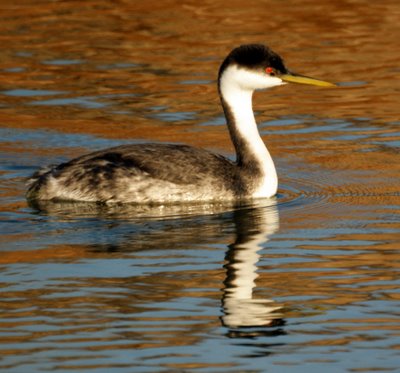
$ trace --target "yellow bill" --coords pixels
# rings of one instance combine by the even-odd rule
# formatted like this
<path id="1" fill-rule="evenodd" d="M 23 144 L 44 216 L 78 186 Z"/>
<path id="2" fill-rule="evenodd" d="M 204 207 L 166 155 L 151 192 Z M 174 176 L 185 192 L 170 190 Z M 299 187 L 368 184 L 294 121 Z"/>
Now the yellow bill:
<path id="1" fill-rule="evenodd" d="M 311 85 L 326 87 L 334 87 L 337 85 L 336 84 L 329 82 L 313 78 L 300 75 L 292 74 L 283 74 L 278 76 L 280 79 L 286 82 Z"/>

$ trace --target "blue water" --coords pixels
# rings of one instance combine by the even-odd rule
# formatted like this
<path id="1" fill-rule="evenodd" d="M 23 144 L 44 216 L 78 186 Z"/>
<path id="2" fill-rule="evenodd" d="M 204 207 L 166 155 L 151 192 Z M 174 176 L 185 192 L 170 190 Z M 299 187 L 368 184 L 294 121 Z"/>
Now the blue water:
<path id="1" fill-rule="evenodd" d="M 2 198 L 3 263 L 0 278 L 2 293 L 2 314 L 0 338 L 3 342 L 1 370 L 41 372 L 49 370 L 68 372 L 75 369 L 89 371 L 147 372 L 184 370 L 233 372 L 242 371 L 267 371 L 271 372 L 308 371 L 398 370 L 396 347 L 399 341 L 397 329 L 398 269 L 396 245 L 398 234 L 398 208 L 376 196 L 348 195 L 338 204 L 322 192 L 307 196 L 307 189 L 316 187 L 304 181 L 303 190 L 282 186 L 277 199 L 261 204 L 234 209 L 222 206 L 138 210 L 134 208 L 112 209 L 74 205 L 51 204 L 40 211 L 24 204 L 24 178 L 43 157 L 33 158 L 26 153 L 15 159 L 4 154 L 1 180 L 3 188 L 17 188 L 18 194 Z M 50 131 L 34 131 L 2 129 L 3 142 L 27 143 L 27 151 L 43 143 L 49 149 L 63 141 L 63 146 L 94 149 L 125 142 L 84 135 L 65 135 Z M 247 303 L 244 316 L 238 307 Z M 252 295 L 240 301 L 242 292 Z M 241 260 L 234 258 L 244 252 Z"/>

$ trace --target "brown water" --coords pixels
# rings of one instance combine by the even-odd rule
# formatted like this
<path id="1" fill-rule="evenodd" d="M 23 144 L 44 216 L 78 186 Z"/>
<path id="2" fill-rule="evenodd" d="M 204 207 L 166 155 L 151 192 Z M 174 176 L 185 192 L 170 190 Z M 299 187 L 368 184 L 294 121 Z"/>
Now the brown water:
<path id="1" fill-rule="evenodd" d="M 399 74 L 400 6 L 398 1 L 235 1 L 117 1 L 24 1 L 0 4 L 0 123 L 1 262 L 0 283 L 0 370 L 14 372 L 198 372 L 358 372 L 399 371 L 400 165 Z M 293 71 L 341 83 L 336 89 L 291 85 L 256 94 L 255 103 L 260 129 L 276 162 L 281 186 L 276 200 L 231 210 L 223 206 L 192 206 L 163 209 L 99 208 L 83 205 L 44 205 L 41 210 L 26 206 L 24 179 L 40 166 L 60 162 L 76 155 L 116 144 L 148 140 L 182 142 L 233 155 L 218 100 L 214 80 L 220 62 L 233 46 L 251 42 L 265 42 L 283 56 Z"/>

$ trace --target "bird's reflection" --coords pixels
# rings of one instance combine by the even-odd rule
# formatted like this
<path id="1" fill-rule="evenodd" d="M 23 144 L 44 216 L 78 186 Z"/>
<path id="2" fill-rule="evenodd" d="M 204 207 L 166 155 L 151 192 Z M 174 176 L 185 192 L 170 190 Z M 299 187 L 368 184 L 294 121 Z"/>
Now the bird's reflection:
<path id="1" fill-rule="evenodd" d="M 269 327 L 283 324 L 282 307 L 269 299 L 255 299 L 254 294 L 257 276 L 257 265 L 260 258 L 260 249 L 267 248 L 269 239 L 279 229 L 279 216 L 275 200 L 268 200 L 256 204 L 237 206 L 217 204 L 154 206 L 117 205 L 111 206 L 94 204 L 43 202 L 39 205 L 29 205 L 39 213 L 57 216 L 60 220 L 69 219 L 76 220 L 81 225 L 84 218 L 96 218 L 94 225 L 90 225 L 88 229 L 104 230 L 103 221 L 114 222 L 107 234 L 113 243 L 92 243 L 90 247 L 94 252 L 111 252 L 158 250 L 178 250 L 202 243 L 204 244 L 224 241 L 224 236 L 230 236 L 233 230 L 235 242 L 229 245 L 225 258 L 226 275 L 222 297 L 222 322 L 229 330 L 229 336 L 242 337 L 249 337 L 260 334 L 282 333 Z M 118 234 L 119 228 L 124 225 L 130 227 Z M 254 328 L 251 332 L 242 328 Z M 254 327 L 259 328 L 255 332 Z"/>
<path id="2" fill-rule="evenodd" d="M 223 324 L 229 328 L 248 327 L 258 327 L 273 326 L 282 324 L 281 306 L 276 305 L 274 301 L 267 299 L 256 299 L 253 294 L 256 285 L 257 273 L 257 264 L 260 258 L 260 250 L 265 247 L 272 234 L 278 231 L 279 225 L 279 217 L 277 208 L 275 204 L 265 207 L 234 211 L 234 220 L 236 231 L 236 241 L 230 245 L 226 257 L 226 278 L 224 282 L 225 287 L 223 293 L 222 304 L 224 315 L 222 319 Z"/>
<path id="3" fill-rule="evenodd" d="M 179 224 L 179 218 L 194 216 L 209 216 L 231 211 L 240 206 L 233 206 L 232 204 L 220 203 L 204 203 L 153 205 L 131 204 L 107 204 L 67 201 L 28 201 L 28 205 L 33 209 L 35 213 L 74 219 L 79 218 L 96 218 L 122 220 L 126 220 L 143 221 L 176 219 Z"/>

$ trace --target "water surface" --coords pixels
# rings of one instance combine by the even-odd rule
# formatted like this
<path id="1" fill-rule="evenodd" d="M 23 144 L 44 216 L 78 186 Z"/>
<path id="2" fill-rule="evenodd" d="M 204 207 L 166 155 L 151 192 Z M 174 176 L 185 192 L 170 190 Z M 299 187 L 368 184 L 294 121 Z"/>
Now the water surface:
<path id="1" fill-rule="evenodd" d="M 398 95 L 400 6 L 395 2 L 338 1 L 333 3 L 281 1 L 219 2 L 148 2 L 91 0 L 83 2 L 31 2 L 3 5 L 0 15 L 1 55 L 0 118 L 0 212 L 1 226 L 0 289 L 0 370 L 14 372 L 322 372 L 399 372 L 399 323 L 400 141 Z M 291 70 L 340 83 L 336 89 L 289 85 L 255 95 L 254 105 L 262 134 L 276 162 L 281 185 L 276 198 L 245 206 L 204 205 L 149 207 L 108 207 L 73 203 L 28 205 L 24 197 L 26 178 L 41 166 L 61 162 L 86 152 L 133 141 L 182 142 L 234 156 L 219 105 L 215 84 L 217 66 L 233 46 L 250 42 L 266 42 L 283 56 Z"/>

